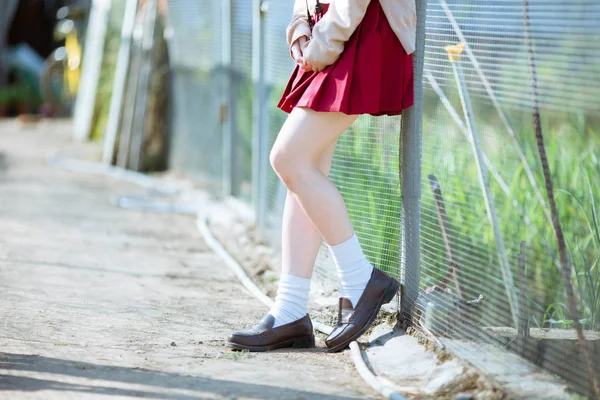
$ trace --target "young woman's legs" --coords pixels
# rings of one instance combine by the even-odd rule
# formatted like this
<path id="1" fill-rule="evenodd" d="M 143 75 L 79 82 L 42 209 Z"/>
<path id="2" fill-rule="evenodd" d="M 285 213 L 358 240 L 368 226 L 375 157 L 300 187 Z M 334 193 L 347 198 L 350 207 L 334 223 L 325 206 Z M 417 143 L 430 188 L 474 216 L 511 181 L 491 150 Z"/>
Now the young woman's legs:
<path id="1" fill-rule="evenodd" d="M 297 320 L 305 316 L 307 312 L 308 295 L 310 290 L 310 281 L 317 255 L 321 245 L 322 237 L 298 203 L 292 192 L 288 191 L 283 212 L 282 237 L 282 268 L 277 297 L 274 305 L 270 312 L 275 318 L 275 327 L 287 324 Z M 319 169 L 326 177 L 329 173 L 337 141 L 334 141 L 324 152 L 319 163 Z"/>
<path id="2" fill-rule="evenodd" d="M 305 108 L 296 107 L 290 114 L 283 126 L 272 149 L 270 160 L 275 171 L 286 186 L 294 195 L 300 205 L 329 246 L 335 245 L 343 242 L 352 236 L 353 230 L 345 204 L 338 190 L 328 178 L 319 169 L 319 162 L 322 155 L 329 146 L 356 120 L 357 116 L 350 116 L 342 113 L 318 112 Z"/>
<path id="3" fill-rule="evenodd" d="M 313 224 L 301 207 L 293 193 L 288 190 L 283 213 L 282 236 L 282 274 L 287 274 L 309 279 L 311 278 L 317 254 L 320 248 L 322 240 L 322 236 Z M 337 141 L 337 139 L 329 145 L 321 156 L 318 167 L 323 176 L 328 176 L 331 167 L 332 159 Z"/>
<path id="4" fill-rule="evenodd" d="M 285 205 L 283 235 L 283 269 L 275 305 L 260 323 L 252 329 L 232 333 L 228 339 L 228 345 L 234 348 L 256 351 L 288 346 L 306 347 L 314 346 L 313 326 L 306 312 L 312 271 L 320 243 L 317 231 L 325 239 L 335 260 L 341 288 L 341 294 L 340 309 L 352 312 L 350 321 L 340 323 L 328 337 L 326 343 L 332 352 L 343 348 L 368 328 L 383 302 L 388 302 L 399 284 L 385 274 L 375 271 L 366 258 L 353 231 L 345 204 L 339 192 L 327 177 L 332 152 L 338 138 L 357 118 L 340 113 L 321 113 L 302 108 L 295 108 L 289 116 L 278 137 L 271 153 L 271 162 L 275 170 L 288 189 L 288 196 Z M 365 292 L 365 300 L 358 303 Z"/>
<path id="5" fill-rule="evenodd" d="M 277 174 L 295 198 L 302 209 L 329 246 L 335 260 L 341 282 L 342 297 L 348 297 L 355 306 L 370 278 L 373 268 L 366 259 L 353 231 L 346 206 L 340 193 L 319 167 L 324 154 L 347 128 L 356 120 L 357 116 L 351 116 L 341 113 L 323 113 L 304 108 L 297 107 L 291 113 L 281 130 L 271 152 L 271 163 Z M 299 257 L 305 250 L 293 244 L 290 248 L 296 250 L 287 253 L 287 259 Z M 307 286 L 305 281 L 303 285 L 295 285 L 298 293 Z M 311 274 L 302 274 L 306 279 Z"/>

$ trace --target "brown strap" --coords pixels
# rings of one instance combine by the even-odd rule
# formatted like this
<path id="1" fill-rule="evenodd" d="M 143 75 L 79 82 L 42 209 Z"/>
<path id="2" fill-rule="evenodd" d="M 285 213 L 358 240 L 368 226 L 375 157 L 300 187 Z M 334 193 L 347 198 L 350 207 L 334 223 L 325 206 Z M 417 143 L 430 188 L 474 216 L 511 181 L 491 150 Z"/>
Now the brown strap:
<path id="1" fill-rule="evenodd" d="M 314 25 L 314 22 L 312 18 L 308 4 L 308 0 L 306 0 L 307 17 L 310 28 L 312 29 Z M 317 4 L 318 2 L 318 0 L 317 0 Z"/>

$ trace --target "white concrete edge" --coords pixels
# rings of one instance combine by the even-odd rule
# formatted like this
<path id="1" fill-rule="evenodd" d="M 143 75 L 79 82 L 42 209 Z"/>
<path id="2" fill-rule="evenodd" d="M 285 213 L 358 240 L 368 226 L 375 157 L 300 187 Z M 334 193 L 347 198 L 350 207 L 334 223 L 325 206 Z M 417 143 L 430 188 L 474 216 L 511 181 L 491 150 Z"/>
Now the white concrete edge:
<path id="1" fill-rule="evenodd" d="M 357 371 L 361 377 L 371 388 L 379 393 L 386 398 L 394 400 L 407 400 L 407 398 L 397 393 L 378 378 L 369 368 L 364 361 L 363 354 L 357 341 L 350 342 L 351 356 Z"/>
<path id="2" fill-rule="evenodd" d="M 174 193 L 184 190 L 184 186 L 179 182 L 170 182 L 152 177 L 147 175 L 115 166 L 107 165 L 100 163 L 74 159 L 64 158 L 57 153 L 53 153 L 46 156 L 47 160 L 50 164 L 59 166 L 73 172 L 109 176 L 115 179 L 131 183 L 147 189 L 154 189 L 162 191 L 166 193 Z"/>
<path id="3" fill-rule="evenodd" d="M 229 268 L 236 276 L 245 288 L 255 297 L 268 307 L 273 305 L 273 300 L 260 290 L 260 289 L 248 276 L 245 271 L 241 266 L 221 244 L 213 235 L 209 228 L 207 218 L 198 215 L 196 225 L 198 230 L 211 249 L 221 257 Z"/>

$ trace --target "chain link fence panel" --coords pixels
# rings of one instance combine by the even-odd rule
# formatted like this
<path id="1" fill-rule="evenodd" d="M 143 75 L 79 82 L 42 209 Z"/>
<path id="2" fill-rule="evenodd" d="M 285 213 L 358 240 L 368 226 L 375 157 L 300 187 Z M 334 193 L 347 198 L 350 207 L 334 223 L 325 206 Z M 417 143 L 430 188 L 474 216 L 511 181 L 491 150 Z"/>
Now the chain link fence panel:
<path id="1" fill-rule="evenodd" d="M 592 395 L 592 378 L 570 314 L 558 248 L 536 141 L 532 96 L 533 84 L 532 67 L 537 75 L 536 100 L 541 108 L 541 122 L 560 219 L 569 251 L 569 284 L 573 284 L 582 328 L 586 333 L 588 352 L 593 364 L 600 365 L 598 357 L 598 291 L 600 287 L 597 206 L 600 190 L 598 182 L 599 119 L 597 72 L 600 66 L 597 19 L 600 14 L 600 4 L 583 0 L 569 2 L 504 0 L 499 2 L 483 1 L 429 0 L 427 8 L 423 144 L 421 289 L 430 293 L 421 300 L 418 322 L 436 335 L 445 338 L 450 349 L 467 359 L 494 359 L 495 349 L 479 345 L 492 343 L 508 349 L 568 380 L 582 393 Z M 526 16 L 531 24 L 528 33 L 525 27 Z M 525 40 L 530 33 L 534 47 Z"/>

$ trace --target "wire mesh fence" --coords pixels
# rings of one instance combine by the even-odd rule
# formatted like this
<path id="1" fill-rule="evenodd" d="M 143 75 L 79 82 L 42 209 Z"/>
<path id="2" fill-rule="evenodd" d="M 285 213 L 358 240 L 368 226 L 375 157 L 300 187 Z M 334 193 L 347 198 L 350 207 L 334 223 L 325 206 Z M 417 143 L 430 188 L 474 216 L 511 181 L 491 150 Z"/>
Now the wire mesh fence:
<path id="1" fill-rule="evenodd" d="M 586 97 L 600 94 L 596 77 L 600 53 L 595 22 L 600 11 L 598 4 L 586 1 L 569 2 L 504 0 L 500 2 L 431 0 L 428 5 L 425 68 L 422 204 L 422 287 L 438 287 L 421 306 L 424 315 L 442 296 L 441 304 L 454 305 L 450 318 L 454 323 L 448 327 L 448 315 L 423 321 L 428 328 L 451 339 L 451 347 L 462 355 L 473 357 L 472 338 L 499 343 L 571 381 L 582 392 L 592 394 L 592 375 L 600 372 L 589 370 L 574 327 L 576 317 L 588 334 L 588 357 L 598 366 L 598 268 L 598 225 L 595 202 L 600 192 L 598 181 L 598 103 Z M 569 256 L 567 283 L 564 278 L 536 140 L 533 102 L 539 103 L 541 111 L 541 128 L 545 137 L 560 222 L 565 233 Z M 573 284 L 580 315 L 575 317 L 567 309 L 566 284 Z M 532 98 L 533 72 L 538 76 L 536 94 Z M 451 295 L 445 291 L 444 279 L 450 281 Z M 526 17 L 531 22 L 528 30 L 525 25 Z"/>
<path id="2" fill-rule="evenodd" d="M 445 276 L 453 281 L 452 292 L 445 301 L 474 302 L 452 312 L 453 327 L 447 326 L 448 317 L 426 321 L 428 327 L 450 338 L 455 351 L 468 355 L 474 353 L 469 339 L 483 339 L 506 346 L 574 383 L 582 392 L 591 393 L 593 371 L 589 371 L 574 328 L 576 322 L 567 307 L 566 284 L 573 284 L 582 328 L 588 331 L 588 355 L 597 366 L 598 320 L 598 228 L 595 201 L 599 196 L 597 151 L 598 105 L 586 97 L 599 92 L 596 78 L 600 53 L 597 41 L 598 28 L 594 24 L 600 10 L 593 2 L 534 1 L 528 5 L 521 1 L 483 2 L 429 1 L 425 59 L 424 132 L 423 145 L 422 248 L 421 273 L 424 287 L 440 286 Z M 537 147 L 533 114 L 533 101 L 540 103 L 541 127 L 545 136 L 558 212 L 569 251 L 568 282 L 565 282 Z M 533 71 L 539 76 L 536 94 L 532 99 Z M 527 35 L 531 35 L 533 60 L 528 57 Z M 436 304 L 435 300 L 422 305 L 423 311 Z M 529 30 L 523 25 L 527 16 L 530 22 Z"/>
<path id="3" fill-rule="evenodd" d="M 568 381 L 578 392 L 592 396 L 600 365 L 600 239 L 599 205 L 600 83 L 597 78 L 600 67 L 600 5 L 596 1 L 520 0 L 428 0 L 423 55 L 423 96 L 415 98 L 423 110 L 420 215 L 420 282 L 411 275 L 404 279 L 403 251 L 416 251 L 402 247 L 402 175 L 408 173 L 402 159 L 401 117 L 362 117 L 339 139 L 330 176 L 346 200 L 355 229 L 372 264 L 402 277 L 404 286 L 417 285 L 420 293 L 412 323 L 438 338 L 450 350 L 486 370 L 486 359 L 498 359 L 498 349 L 512 351 Z M 275 107 L 294 65 L 284 39 L 293 1 L 207 0 L 169 0 L 170 49 L 174 83 L 173 141 L 171 155 L 174 166 L 210 183 L 215 195 L 233 195 L 256 205 L 257 218 L 266 238 L 278 247 L 281 212 L 287 191 L 268 167 L 267 153 L 256 148 L 257 135 L 264 135 L 271 146 L 287 116 Z M 543 133 L 558 214 L 552 212 L 535 128 Z M 333 282 L 335 275 L 323 254 L 317 263 L 317 277 Z M 568 262 L 562 262 L 554 224 L 558 219 L 564 232 Z M 257 61 L 264 62 L 264 81 L 257 81 Z M 534 122 L 535 104 L 539 104 L 541 118 L 539 128 Z M 574 302 L 578 313 L 568 306 Z"/>
<path id="4" fill-rule="evenodd" d="M 220 111 L 224 96 L 223 88 L 227 73 L 222 63 L 221 44 L 221 8 L 217 2 L 207 1 L 181 1 L 169 2 L 169 20 L 175 22 L 168 28 L 170 61 L 172 73 L 172 91 L 173 101 L 176 106 L 172 107 L 172 130 L 178 134 L 172 136 L 170 147 L 170 160 L 173 167 L 188 172 L 216 193 L 221 193 L 224 170 L 223 165 L 223 129 Z"/>

